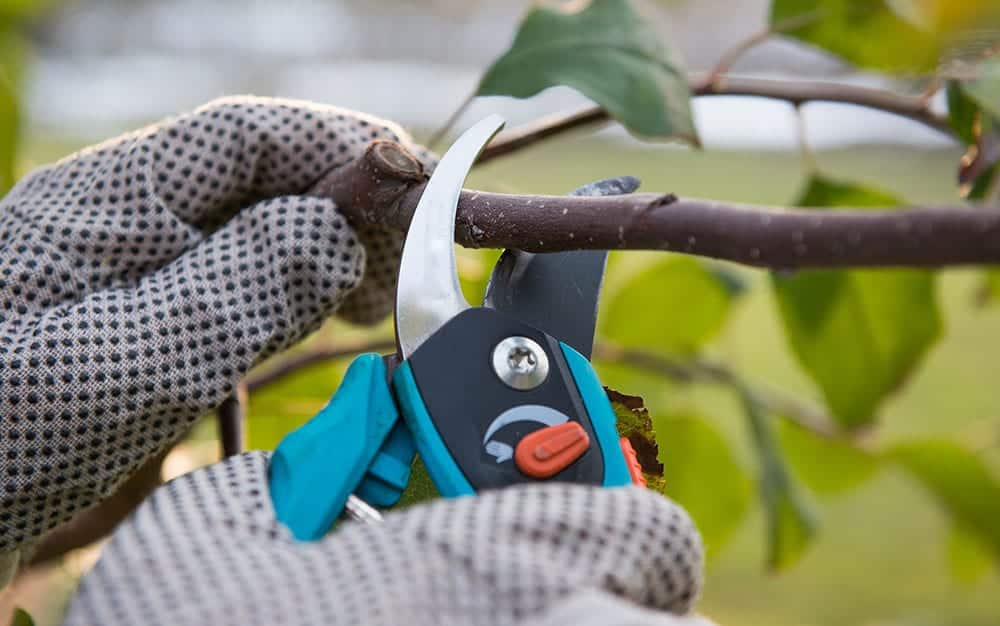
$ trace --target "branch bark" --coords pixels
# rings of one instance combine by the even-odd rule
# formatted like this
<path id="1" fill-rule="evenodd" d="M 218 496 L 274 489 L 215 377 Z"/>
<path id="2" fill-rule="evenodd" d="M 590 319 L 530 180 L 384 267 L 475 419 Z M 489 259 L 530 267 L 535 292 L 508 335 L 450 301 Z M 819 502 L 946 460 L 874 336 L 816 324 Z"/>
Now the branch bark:
<path id="1" fill-rule="evenodd" d="M 222 459 L 239 454 L 243 451 L 245 440 L 245 400 L 246 390 L 245 385 L 241 384 L 238 389 L 219 406 L 216 412 Z"/>
<path id="2" fill-rule="evenodd" d="M 466 190 L 461 193 L 454 239 L 465 247 L 516 248 L 532 252 L 585 249 L 674 251 L 776 269 L 909 266 L 918 267 L 1000 263 L 1000 210 L 964 207 L 916 207 L 888 211 L 860 210 L 821 211 L 732 204 L 660 194 L 590 197 L 515 195 Z M 354 223 L 368 223 L 405 231 L 425 186 L 425 178 L 417 161 L 396 143 L 376 141 L 362 158 L 330 172 L 314 187 L 315 193 L 333 198 Z"/>
<path id="3" fill-rule="evenodd" d="M 755 394 L 768 411 L 824 438 L 846 441 L 855 441 L 858 433 L 846 432 L 837 425 L 834 419 L 819 408 L 776 391 L 749 385 L 735 372 L 723 364 L 697 358 L 683 359 L 639 349 L 622 347 L 603 340 L 594 345 L 594 359 L 623 364 L 661 376 L 682 384 L 698 383 L 720 385 L 736 388 L 753 387 Z M 302 369 L 312 365 L 365 352 L 387 352 L 396 348 L 393 339 L 378 338 L 361 342 L 309 349 L 284 359 L 272 368 L 247 378 L 246 384 L 247 390 L 254 391 L 278 382 Z"/>
<path id="4" fill-rule="evenodd" d="M 316 364 L 331 360 L 355 355 L 364 352 L 375 352 L 380 353 L 394 351 L 396 347 L 394 339 L 383 339 L 312 349 L 296 353 L 283 358 L 277 365 L 251 375 L 245 381 L 246 389 L 251 392 L 278 381 L 299 370 Z"/>
<path id="5" fill-rule="evenodd" d="M 681 384 L 704 383 L 728 386 L 734 389 L 751 388 L 767 412 L 781 417 L 823 438 L 846 441 L 854 439 L 854 433 L 847 433 L 837 426 L 836 421 L 820 409 L 792 397 L 748 384 L 735 372 L 723 364 L 710 362 L 699 358 L 687 359 L 672 358 L 668 355 L 638 349 L 621 347 L 607 342 L 600 342 L 595 345 L 594 357 L 612 363 L 620 363 L 664 377 Z"/>
<path id="6" fill-rule="evenodd" d="M 723 96 L 748 96 L 780 100 L 796 106 L 815 101 L 849 104 L 882 111 L 910 119 L 949 136 L 955 136 L 947 118 L 931 111 L 923 98 L 906 96 L 883 90 L 844 84 L 825 82 L 787 81 L 719 76 L 713 74 L 703 79 L 693 79 L 690 86 L 693 97 Z M 603 108 L 596 106 L 570 113 L 548 116 L 530 124 L 501 133 L 481 155 L 478 163 L 483 163 L 568 131 L 609 121 L 610 117 Z"/>

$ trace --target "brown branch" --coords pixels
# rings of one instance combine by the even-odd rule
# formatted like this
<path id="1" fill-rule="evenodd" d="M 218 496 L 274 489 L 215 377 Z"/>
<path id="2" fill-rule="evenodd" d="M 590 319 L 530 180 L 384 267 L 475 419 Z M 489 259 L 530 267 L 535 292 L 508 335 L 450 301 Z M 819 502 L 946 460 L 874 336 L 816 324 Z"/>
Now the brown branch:
<path id="1" fill-rule="evenodd" d="M 907 118 L 951 136 L 954 132 L 946 117 L 929 110 L 921 98 L 901 95 L 889 91 L 845 84 L 826 82 L 803 82 L 729 77 L 723 78 L 718 86 L 707 84 L 693 86 L 693 93 L 697 96 L 754 96 L 780 100 L 796 105 L 818 101 L 848 104 L 878 110 Z"/>
<path id="2" fill-rule="evenodd" d="M 816 22 L 826 12 L 817 10 L 808 12 L 787 18 L 775 24 L 771 24 L 751 35 L 730 48 L 721 55 L 719 60 L 706 79 L 706 84 L 717 85 L 729 71 L 739 58 L 751 49 L 768 40 L 774 35 L 786 32 Z"/>
<path id="3" fill-rule="evenodd" d="M 301 369 L 330 360 L 351 356 L 363 352 L 390 352 L 396 349 L 394 340 L 390 339 L 380 338 L 374 340 L 306 350 L 290 355 L 271 367 L 250 375 L 245 382 L 246 389 L 251 392 L 278 381 Z"/>
<path id="4" fill-rule="evenodd" d="M 610 121 L 610 116 L 602 107 L 591 107 L 577 112 L 553 114 L 522 126 L 501 132 L 480 156 L 477 164 L 482 164 L 495 158 L 509 154 L 551 137 L 579 128 Z"/>
<path id="5" fill-rule="evenodd" d="M 700 383 L 717 384 L 739 389 L 749 386 L 731 369 L 720 363 L 711 362 L 699 358 L 683 359 L 639 349 L 625 348 L 606 342 L 601 342 L 595 345 L 594 358 L 609 362 L 623 364 L 665 377 L 682 384 Z M 752 386 L 755 396 L 768 413 L 781 417 L 823 438 L 843 440 L 851 436 L 837 426 L 835 420 L 818 408 L 773 390 Z"/>
<path id="6" fill-rule="evenodd" d="M 1000 211 L 965 207 L 913 207 L 907 210 L 850 210 L 824 211 L 739 205 L 659 194 L 638 194 L 604 197 L 514 195 L 465 190 L 459 202 L 455 240 L 466 247 L 516 248 L 536 253 L 580 249 L 673 251 L 777 269 L 907 266 L 918 267 L 1000 263 Z M 395 178 L 400 164 L 410 158 L 399 144 L 378 141 L 362 158 L 329 173 L 315 188 L 335 200 L 351 220 L 405 231 L 424 188 L 423 175 L 417 176 L 413 168 L 404 168 L 405 177 Z"/>
<path id="7" fill-rule="evenodd" d="M 749 96 L 780 100 L 796 105 L 817 101 L 843 103 L 879 110 L 913 120 L 952 137 L 954 132 L 946 118 L 932 112 L 922 98 L 906 96 L 883 90 L 852 85 L 824 82 L 786 81 L 718 76 L 710 76 L 706 79 L 692 80 L 691 93 L 696 97 L 719 96 Z M 553 115 L 527 125 L 502 132 L 480 157 L 480 163 L 505 155 L 558 134 L 610 120 L 608 113 L 602 107 L 591 107 L 577 112 Z"/>
<path id="8" fill-rule="evenodd" d="M 594 359 L 623 364 L 660 375 L 682 384 L 705 383 L 741 388 L 747 386 L 735 372 L 722 364 L 699 359 L 683 359 L 639 349 L 625 348 L 606 341 L 595 344 Z M 394 350 L 394 341 L 380 338 L 362 342 L 310 349 L 283 360 L 273 368 L 247 379 L 247 389 L 258 390 L 312 365 L 365 352 L 382 352 Z M 820 409 L 778 392 L 754 386 L 754 392 L 769 412 L 782 417 L 822 437 L 841 440 L 851 436 L 839 428 L 834 420 Z"/>
<path id="9" fill-rule="evenodd" d="M 45 536 L 32 555 L 29 565 L 33 566 L 50 562 L 73 550 L 87 546 L 107 536 L 161 484 L 161 467 L 167 451 L 146 462 L 113 494 L 93 507 L 80 513 Z M 220 438 L 224 456 L 236 455 L 243 448 L 243 409 L 247 392 L 278 381 L 287 376 L 310 365 L 363 352 L 382 352 L 396 349 L 393 340 L 379 339 L 302 352 L 285 359 L 279 364 L 248 377 L 238 392 L 222 403 L 217 412 L 220 425 Z"/>
<path id="10" fill-rule="evenodd" d="M 238 454 L 243 451 L 244 445 L 245 400 L 246 390 L 245 385 L 241 384 L 236 392 L 224 401 L 218 408 L 216 412 L 222 458 L 226 458 Z"/>
<path id="11" fill-rule="evenodd" d="M 161 484 L 161 467 L 167 451 L 149 459 L 113 494 L 98 504 L 79 513 L 69 521 L 55 529 L 44 537 L 33 554 L 29 563 L 32 566 L 48 562 L 62 556 L 70 551 L 84 547 L 107 536 L 122 521 L 155 489 Z"/>

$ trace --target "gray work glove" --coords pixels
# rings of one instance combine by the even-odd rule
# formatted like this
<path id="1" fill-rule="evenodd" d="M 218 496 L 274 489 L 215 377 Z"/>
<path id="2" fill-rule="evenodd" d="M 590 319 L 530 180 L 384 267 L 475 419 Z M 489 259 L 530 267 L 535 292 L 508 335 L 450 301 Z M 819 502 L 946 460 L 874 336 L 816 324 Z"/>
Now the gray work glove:
<path id="1" fill-rule="evenodd" d="M 387 515 L 384 523 L 343 522 L 319 542 L 297 543 L 275 517 L 268 493 L 268 453 L 250 452 L 185 475 L 158 489 L 115 533 L 95 568 L 87 575 L 69 609 L 66 626 L 133 624 L 175 626 L 209 624 L 250 626 L 343 624 L 457 626 L 497 625 L 690 626 L 706 622 L 686 615 L 700 587 L 702 558 L 700 540 L 688 516 L 680 508 L 652 491 L 637 487 L 606 489 L 561 483 L 520 486 L 484 492 L 480 496 L 437 501 Z"/>
<path id="2" fill-rule="evenodd" d="M 378 321 L 390 311 L 403 234 L 350 228 L 331 200 L 301 195 L 325 171 L 359 157 L 374 138 L 400 141 L 426 160 L 430 157 L 393 124 L 358 113 L 309 103 L 233 97 L 90 149 L 28 175 L 0 203 L 0 588 L 11 575 L 21 550 L 50 530 L 109 494 L 146 460 L 179 439 L 196 418 L 220 404 L 253 365 L 300 340 L 334 312 L 354 322 Z"/>

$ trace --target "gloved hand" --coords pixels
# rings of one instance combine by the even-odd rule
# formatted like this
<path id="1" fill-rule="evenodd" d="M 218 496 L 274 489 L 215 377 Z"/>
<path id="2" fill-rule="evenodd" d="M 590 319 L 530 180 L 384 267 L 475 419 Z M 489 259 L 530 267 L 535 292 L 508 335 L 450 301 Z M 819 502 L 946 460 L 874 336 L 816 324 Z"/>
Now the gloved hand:
<path id="1" fill-rule="evenodd" d="M 438 501 L 387 515 L 383 523 L 343 522 L 320 541 L 299 544 L 276 520 L 267 489 L 268 453 L 250 452 L 185 475 L 158 489 L 116 532 L 94 569 L 87 575 L 69 609 L 66 626 L 103 624 L 192 625 L 340 624 L 465 626 L 512 624 L 541 626 L 576 625 L 690 626 L 706 622 L 686 615 L 699 590 L 702 564 L 701 544 L 689 518 L 680 508 L 652 491 L 636 487 L 606 489 L 561 483 L 511 487 L 462 498 Z"/>
<path id="2" fill-rule="evenodd" d="M 197 111 L 91 148 L 26 177 L 0 203 L 0 567 L 0 588 L 16 563 L 18 550 L 114 490 L 134 469 L 181 437 L 196 418 L 220 404 L 254 363 L 300 340 L 333 312 L 356 323 L 379 320 L 390 311 L 403 234 L 351 228 L 330 200 L 300 195 L 324 172 L 360 156 L 368 143 L 377 138 L 400 141 L 428 163 L 431 157 L 394 125 L 362 114 L 309 103 L 234 97 L 214 102 Z"/>
<path id="3" fill-rule="evenodd" d="M 254 363 L 300 339 L 334 311 L 353 321 L 374 321 L 390 309 L 402 235 L 350 229 L 331 201 L 300 195 L 324 171 L 358 156 L 374 137 L 410 142 L 398 128 L 358 114 L 300 103 L 245 98 L 214 103 L 196 112 L 94 148 L 27 177 L 0 204 L 0 525 L 0 565 L 14 563 L 18 550 L 115 489 L 141 463 L 179 438 L 196 417 L 219 404 Z M 534 624 L 591 623 L 680 624 L 680 620 L 653 609 L 685 613 L 697 594 L 701 573 L 701 544 L 685 513 L 656 494 L 633 487 L 611 490 L 565 485 L 518 487 L 390 514 L 381 525 L 346 524 L 317 543 L 297 544 L 275 520 L 267 492 L 266 453 L 248 453 L 181 478 L 156 492 L 118 531 L 70 609 L 69 624 L 336 623 Z M 411 146 L 425 162 L 432 157 Z"/>

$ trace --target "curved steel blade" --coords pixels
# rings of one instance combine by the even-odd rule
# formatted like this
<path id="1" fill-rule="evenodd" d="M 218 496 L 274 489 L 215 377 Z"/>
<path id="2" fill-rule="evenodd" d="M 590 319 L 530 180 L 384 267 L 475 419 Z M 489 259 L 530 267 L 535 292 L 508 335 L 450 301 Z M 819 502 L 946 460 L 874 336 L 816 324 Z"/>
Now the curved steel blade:
<path id="1" fill-rule="evenodd" d="M 462 134 L 442 157 L 430 179 L 415 210 L 404 244 L 397 286 L 395 316 L 397 338 L 402 359 L 409 358 L 420 345 L 450 319 L 469 307 L 459 285 L 454 252 L 454 235 L 457 206 L 463 183 L 480 152 L 505 123 L 499 115 L 492 115 L 477 123 Z"/>

